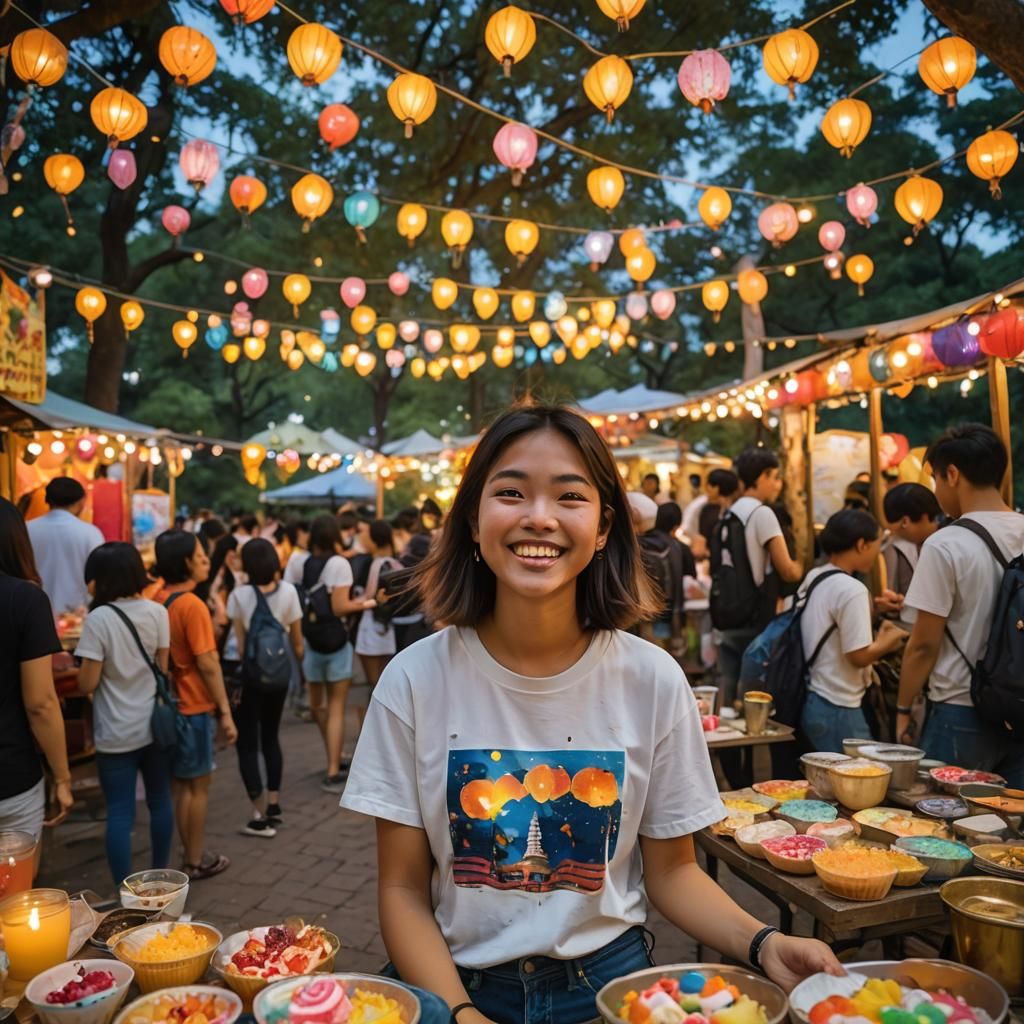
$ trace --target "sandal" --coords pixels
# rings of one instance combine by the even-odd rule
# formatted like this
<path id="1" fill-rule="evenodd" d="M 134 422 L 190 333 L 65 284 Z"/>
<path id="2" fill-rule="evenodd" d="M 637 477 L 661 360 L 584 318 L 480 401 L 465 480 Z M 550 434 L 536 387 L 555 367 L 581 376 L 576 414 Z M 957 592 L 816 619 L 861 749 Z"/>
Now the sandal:
<path id="1" fill-rule="evenodd" d="M 182 869 L 189 877 L 190 881 L 197 881 L 213 877 L 223 872 L 229 867 L 231 862 L 226 856 L 218 854 L 211 854 L 208 860 L 204 859 L 200 865 L 184 864 Z"/>

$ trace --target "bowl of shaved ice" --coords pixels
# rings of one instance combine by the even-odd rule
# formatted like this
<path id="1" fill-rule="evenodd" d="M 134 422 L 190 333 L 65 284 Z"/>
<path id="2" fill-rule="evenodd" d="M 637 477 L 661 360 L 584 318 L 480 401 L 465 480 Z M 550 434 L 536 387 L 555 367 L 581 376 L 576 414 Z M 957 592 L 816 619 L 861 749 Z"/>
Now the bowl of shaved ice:
<path id="1" fill-rule="evenodd" d="M 253 1001 L 253 1012 L 258 1024 L 418 1024 L 421 1018 L 420 1001 L 414 993 L 400 984 L 382 977 L 353 973 L 334 973 L 279 981 L 262 990 Z"/>

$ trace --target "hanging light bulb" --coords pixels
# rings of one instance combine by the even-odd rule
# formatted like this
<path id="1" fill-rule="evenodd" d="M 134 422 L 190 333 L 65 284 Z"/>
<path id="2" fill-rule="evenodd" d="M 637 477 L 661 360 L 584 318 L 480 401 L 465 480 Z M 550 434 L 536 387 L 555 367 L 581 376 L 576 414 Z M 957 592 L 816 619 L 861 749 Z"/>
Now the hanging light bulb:
<path id="1" fill-rule="evenodd" d="M 536 42 L 536 29 L 533 19 L 528 13 L 513 5 L 509 5 L 494 13 L 488 20 L 485 31 L 485 44 L 495 59 L 502 64 L 505 77 L 510 77 L 514 63 L 523 61 Z"/>
<path id="2" fill-rule="evenodd" d="M 183 358 L 187 358 L 189 348 L 196 342 L 198 335 L 198 331 L 196 325 L 188 320 L 179 320 L 174 323 L 172 327 L 172 336 L 175 342 L 182 351 Z"/>
<path id="3" fill-rule="evenodd" d="M 340 64 L 343 48 L 340 37 L 324 25 L 312 21 L 298 26 L 290 35 L 287 46 L 287 58 L 292 69 L 304 86 L 321 84 L 332 76 Z"/>
<path id="4" fill-rule="evenodd" d="M 499 298 L 497 292 L 491 288 L 478 288 L 473 291 L 473 295 L 472 299 L 474 308 L 480 318 L 484 320 L 490 319 L 499 307 Z"/>
<path id="5" fill-rule="evenodd" d="M 856 254 L 846 261 L 846 274 L 858 287 L 858 295 L 862 297 L 864 293 L 863 285 L 874 275 L 874 264 L 869 256 L 862 254 Z"/>
<path id="6" fill-rule="evenodd" d="M 415 240 L 425 229 L 427 222 L 427 211 L 422 205 L 411 203 L 405 203 L 399 209 L 397 216 L 397 229 L 400 236 L 407 239 L 409 247 L 413 246 Z"/>
<path id="7" fill-rule="evenodd" d="M 407 139 L 412 137 L 415 126 L 422 124 L 430 117 L 436 107 L 437 93 L 434 83 L 424 75 L 407 72 L 398 75 L 387 89 L 387 99 L 393 113 L 404 125 L 404 134 Z"/>
<path id="8" fill-rule="evenodd" d="M 701 295 L 703 304 L 713 315 L 713 321 L 717 324 L 720 320 L 720 314 L 727 304 L 730 291 L 728 284 L 720 280 L 714 280 L 706 283 L 702 286 Z"/>
<path id="9" fill-rule="evenodd" d="M 1002 195 L 1000 185 L 1001 179 L 1012 169 L 1019 155 L 1019 144 L 1013 135 L 1003 130 L 988 131 L 971 142 L 966 154 L 967 167 L 975 176 L 989 182 L 990 192 L 995 199 L 1001 199 Z"/>
<path id="10" fill-rule="evenodd" d="M 633 83 L 633 74 L 627 62 L 614 54 L 599 59 L 586 73 L 583 84 L 586 95 L 598 110 L 603 111 L 606 115 L 608 123 L 612 122 L 616 111 L 629 96 Z"/>
<path id="11" fill-rule="evenodd" d="M 928 46 L 921 54 L 918 67 L 920 76 L 928 88 L 940 95 L 946 95 L 949 108 L 955 106 L 958 91 L 966 86 L 973 79 L 976 69 L 976 49 L 961 37 L 949 36 L 937 40 Z"/>
<path id="12" fill-rule="evenodd" d="M 453 268 L 457 269 L 460 265 L 467 246 L 472 238 L 474 231 L 473 220 L 469 214 L 461 210 L 452 210 L 445 214 L 441 222 L 441 233 L 451 255 Z"/>
<path id="13" fill-rule="evenodd" d="M 158 47 L 158 58 L 165 69 L 179 87 L 187 87 L 196 84 L 208 77 L 214 69 L 216 62 L 216 50 L 209 38 L 196 29 L 181 24 L 168 29 L 162 34 Z"/>
<path id="14" fill-rule="evenodd" d="M 94 339 L 93 327 L 95 320 L 102 316 L 107 306 L 107 300 L 105 294 L 95 287 L 88 286 L 82 288 L 76 293 L 75 304 L 76 310 L 86 321 L 88 338 L 91 344 Z"/>
<path id="15" fill-rule="evenodd" d="M 766 72 L 776 82 L 787 87 L 790 101 L 795 97 L 795 86 L 808 81 L 816 66 L 819 55 L 818 47 L 813 38 L 803 29 L 791 28 L 770 37 L 763 49 L 763 61 Z"/>
<path id="16" fill-rule="evenodd" d="M 537 246 L 539 239 L 539 229 L 534 222 L 521 219 L 514 219 L 507 223 L 505 230 L 505 240 L 507 248 L 516 257 L 518 265 L 522 265 Z"/>
<path id="17" fill-rule="evenodd" d="M 43 28 L 31 28 L 17 34 L 11 42 L 9 55 L 12 68 L 19 79 L 27 85 L 47 87 L 59 81 L 65 73 L 68 60 L 68 50 L 53 33 Z"/>
<path id="18" fill-rule="evenodd" d="M 597 206 L 609 213 L 616 207 L 622 196 L 625 186 L 625 181 L 623 175 L 616 167 L 602 166 L 589 171 L 587 178 L 587 186 L 590 197 Z"/>
<path id="19" fill-rule="evenodd" d="M 267 451 L 264 446 L 256 442 L 248 442 L 241 448 L 240 456 L 246 480 L 253 486 L 258 484 L 262 465 L 267 455 Z"/>
<path id="20" fill-rule="evenodd" d="M 867 103 L 855 98 L 844 98 L 833 104 L 826 113 L 821 123 L 821 130 L 827 142 L 840 151 L 841 155 L 848 158 L 852 156 L 854 150 L 864 139 L 870 129 L 872 118 L 871 110 Z"/>
<path id="21" fill-rule="evenodd" d="M 717 230 L 728 218 L 732 209 L 732 203 L 728 192 L 718 186 L 711 186 L 703 191 L 698 202 L 698 212 L 703 221 L 713 230 Z"/>
<path id="22" fill-rule="evenodd" d="M 108 140 L 109 148 L 114 149 L 121 142 L 128 141 L 144 129 L 148 120 L 147 108 L 134 96 L 123 89 L 108 87 L 97 93 L 90 102 L 90 115 L 95 126 Z"/>

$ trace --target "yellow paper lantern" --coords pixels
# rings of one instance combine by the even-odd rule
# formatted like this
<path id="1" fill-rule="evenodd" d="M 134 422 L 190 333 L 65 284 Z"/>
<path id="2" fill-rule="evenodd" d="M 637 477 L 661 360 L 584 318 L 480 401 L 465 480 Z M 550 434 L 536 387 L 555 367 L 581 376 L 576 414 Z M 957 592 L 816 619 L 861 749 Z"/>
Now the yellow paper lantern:
<path id="1" fill-rule="evenodd" d="M 456 324 L 449 329 L 449 340 L 454 351 L 460 353 L 467 353 L 473 351 L 479 343 L 480 337 L 480 331 L 478 327 L 472 325 Z"/>
<path id="2" fill-rule="evenodd" d="M 10 53 L 11 64 L 18 78 L 27 85 L 46 87 L 54 84 L 62 78 L 66 70 L 68 59 L 68 51 L 62 42 L 51 32 L 42 28 L 31 28 L 17 34 L 11 42 Z"/>
<path id="3" fill-rule="evenodd" d="M 221 0 L 222 5 L 227 13 L 231 16 L 236 25 L 251 24 L 261 19 L 274 7 L 276 0 Z"/>
<path id="4" fill-rule="evenodd" d="M 590 342 L 586 335 L 581 333 L 574 338 L 569 348 L 574 358 L 581 361 L 590 352 L 591 348 Z"/>
<path id="5" fill-rule="evenodd" d="M 552 360 L 555 365 L 561 365 L 565 363 L 568 353 L 566 348 L 558 345 L 552 352 Z"/>
<path id="6" fill-rule="evenodd" d="M 257 336 L 248 336 L 243 340 L 242 347 L 245 356 L 251 361 L 256 361 L 263 357 L 266 350 L 266 342 L 265 338 Z"/>
<path id="7" fill-rule="evenodd" d="M 918 69 L 922 80 L 935 93 L 946 96 L 949 108 L 955 106 L 957 93 L 973 79 L 976 69 L 976 49 L 961 37 L 949 36 L 935 41 L 920 54 Z"/>
<path id="8" fill-rule="evenodd" d="M 162 34 L 158 48 L 158 56 L 161 64 L 179 86 L 186 87 L 194 85 L 208 77 L 214 69 L 216 62 L 216 49 L 210 39 L 197 29 L 182 25 L 177 25 L 168 29 Z"/>
<path id="9" fill-rule="evenodd" d="M 539 348 L 544 348 L 550 340 L 551 336 L 551 328 L 547 321 L 541 320 L 530 321 L 528 332 L 535 345 Z"/>
<path id="10" fill-rule="evenodd" d="M 513 295 L 511 302 L 511 307 L 514 318 L 519 322 L 525 322 L 529 320 L 533 317 L 535 309 L 535 296 L 533 292 L 528 290 L 518 291 Z"/>
<path id="11" fill-rule="evenodd" d="M 515 328 L 506 325 L 499 328 L 496 334 L 496 340 L 498 345 L 507 347 L 514 346 L 516 334 Z"/>
<path id="12" fill-rule="evenodd" d="M 419 379 L 423 377 L 426 371 L 426 361 L 421 357 L 416 357 L 410 361 L 410 372 L 415 379 Z"/>
<path id="13" fill-rule="evenodd" d="M 512 362 L 514 358 L 514 348 L 506 346 L 495 346 L 492 351 L 491 357 L 494 364 L 499 368 L 507 368 Z"/>
<path id="14" fill-rule="evenodd" d="M 75 234 L 74 222 L 66 197 L 81 185 L 84 178 L 84 167 L 79 159 L 71 154 L 59 153 L 49 156 L 44 163 L 44 177 L 47 183 L 59 196 L 65 211 L 67 222 L 67 232 L 70 236 Z"/>
<path id="15" fill-rule="evenodd" d="M 376 338 L 379 349 L 388 350 L 393 347 L 397 338 L 397 329 L 392 323 L 383 323 L 378 326 L 376 332 Z"/>
<path id="16" fill-rule="evenodd" d="M 467 379 L 471 372 L 471 367 L 469 359 L 461 355 L 456 355 L 451 360 L 451 368 L 461 380 Z"/>
<path id="17" fill-rule="evenodd" d="M 858 295 L 864 296 L 863 286 L 874 274 L 874 264 L 871 258 L 864 254 L 854 254 L 846 261 L 845 268 L 848 277 L 858 285 Z"/>
<path id="18" fill-rule="evenodd" d="M 357 355 L 354 362 L 354 368 L 359 375 L 364 377 L 369 375 L 375 367 L 377 360 L 375 355 L 371 352 L 362 349 Z"/>
<path id="19" fill-rule="evenodd" d="M 915 174 L 909 177 L 897 188 L 894 199 L 896 209 L 901 218 L 913 226 L 914 237 L 935 217 L 941 208 L 943 197 L 942 187 L 936 181 Z"/>
<path id="20" fill-rule="evenodd" d="M 107 306 L 107 300 L 105 294 L 97 288 L 90 286 L 82 287 L 76 294 L 75 303 L 76 311 L 86 320 L 88 340 L 93 342 L 93 325 L 95 320 L 102 316 Z"/>
<path id="21" fill-rule="evenodd" d="M 331 77 L 338 68 L 342 55 L 343 48 L 341 39 L 336 33 L 322 24 L 311 22 L 299 26 L 290 35 L 287 46 L 287 57 L 292 70 L 305 86 L 321 84 Z"/>
<path id="22" fill-rule="evenodd" d="M 265 201 L 267 197 L 267 189 L 264 183 L 257 178 L 247 175 L 239 175 L 234 178 L 229 187 L 229 196 L 236 209 L 247 217 L 256 211 Z"/>
<path id="23" fill-rule="evenodd" d="M 606 330 L 612 323 L 615 317 L 616 311 L 616 305 L 614 301 L 610 299 L 602 299 L 592 303 L 591 308 L 594 318 L 599 327 Z"/>
<path id="24" fill-rule="evenodd" d="M 482 320 L 488 320 L 496 311 L 499 305 L 499 298 L 497 293 L 494 289 L 488 288 L 478 288 L 474 290 L 472 299 L 475 310 Z"/>
<path id="25" fill-rule="evenodd" d="M 458 297 L 458 287 L 453 280 L 445 278 L 436 278 L 432 284 L 432 299 L 437 309 L 444 310 L 452 306 Z"/>
<path id="26" fill-rule="evenodd" d="M 474 225 L 471 216 L 463 210 L 452 210 L 445 214 L 441 222 L 441 230 L 442 236 L 452 256 L 453 267 L 457 267 L 461 264 L 462 256 L 474 233 Z"/>
<path id="27" fill-rule="evenodd" d="M 795 95 L 795 86 L 808 81 L 816 66 L 819 55 L 818 45 L 807 31 L 797 28 L 791 28 L 770 37 L 763 49 L 763 61 L 766 72 L 775 82 L 788 88 L 789 98 L 793 99 Z"/>
<path id="28" fill-rule="evenodd" d="M 583 84 L 586 95 L 597 108 L 605 113 L 609 124 L 613 121 L 615 112 L 629 96 L 633 83 L 633 75 L 628 63 L 619 56 L 609 55 L 602 58 L 587 71 Z"/>
<path id="29" fill-rule="evenodd" d="M 407 240 L 411 248 L 415 240 L 424 230 L 427 223 L 427 211 L 422 205 L 407 202 L 400 207 L 396 218 L 398 234 Z"/>
<path id="30" fill-rule="evenodd" d="M 172 327 L 172 336 L 175 342 L 182 351 L 183 357 L 187 357 L 189 348 L 194 344 L 198 336 L 198 331 L 195 324 L 188 320 L 179 320 L 174 323 Z"/>
<path id="31" fill-rule="evenodd" d="M 625 187 L 625 181 L 621 172 L 616 168 L 608 166 L 602 166 L 589 171 L 587 178 L 587 187 L 591 199 L 598 207 L 610 213 L 620 201 Z"/>
<path id="32" fill-rule="evenodd" d="M 120 307 L 120 314 L 126 335 L 135 330 L 141 325 L 144 319 L 145 315 L 143 307 L 136 301 L 130 300 L 122 303 Z"/>
<path id="33" fill-rule="evenodd" d="M 517 259 L 518 264 L 522 265 L 530 254 L 534 251 L 539 241 L 539 229 L 534 222 L 522 219 L 513 219 L 505 227 L 505 240 L 507 248 Z"/>
<path id="34" fill-rule="evenodd" d="M 602 13 L 616 21 L 619 32 L 628 30 L 630 20 L 634 18 L 645 5 L 646 0 L 597 0 L 598 6 Z"/>
<path id="35" fill-rule="evenodd" d="M 523 60 L 534 46 L 536 39 L 536 29 L 533 19 L 528 13 L 513 5 L 509 5 L 498 11 L 489 18 L 485 31 L 485 44 L 491 53 L 503 66 L 505 77 L 510 76 L 513 65 Z"/>
<path id="36" fill-rule="evenodd" d="M 302 351 L 294 349 L 286 353 L 285 360 L 290 370 L 297 371 L 305 363 L 305 357 Z"/>
<path id="37" fill-rule="evenodd" d="M 304 355 L 313 363 L 318 364 L 321 362 L 326 352 L 326 345 L 320 337 L 308 331 L 300 331 L 298 334 L 298 343 Z"/>
<path id="38" fill-rule="evenodd" d="M 966 154 L 967 165 L 972 174 L 989 182 L 990 192 L 995 199 L 1000 199 L 1002 195 L 1000 187 L 1001 179 L 1012 169 L 1019 155 L 1019 144 L 1013 135 L 1003 130 L 985 132 L 971 143 Z"/>
<path id="39" fill-rule="evenodd" d="M 298 307 L 308 299 L 311 292 L 311 282 L 305 274 L 289 274 L 282 281 L 282 292 L 285 299 L 292 305 L 295 317 L 299 316 Z"/>
<path id="40" fill-rule="evenodd" d="M 866 102 L 853 98 L 844 98 L 833 104 L 826 113 L 821 123 L 821 130 L 828 143 L 840 151 L 844 157 L 850 158 L 854 150 L 865 138 L 870 128 L 872 120 L 871 110 Z"/>
<path id="41" fill-rule="evenodd" d="M 355 344 L 348 344 L 343 347 L 340 362 L 343 367 L 349 368 L 354 366 L 355 360 L 360 351 L 359 345 Z"/>
<path id="42" fill-rule="evenodd" d="M 229 342 L 222 347 L 221 352 L 223 360 L 230 365 L 237 363 L 241 355 L 241 347 L 237 343 Z"/>
<path id="43" fill-rule="evenodd" d="M 642 228 L 633 227 L 627 229 L 620 234 L 618 243 L 620 251 L 624 257 L 628 258 L 631 253 L 635 251 L 646 247 L 646 239 Z"/>
<path id="44" fill-rule="evenodd" d="M 755 269 L 746 269 L 739 272 L 737 279 L 738 291 L 741 301 L 749 305 L 761 302 L 767 294 L 768 288 L 768 282 L 764 274 Z"/>
<path id="45" fill-rule="evenodd" d="M 632 252 L 626 260 L 626 269 L 631 279 L 638 283 L 646 282 L 652 275 L 656 267 L 656 258 L 651 250 L 645 247 Z"/>
<path id="46" fill-rule="evenodd" d="M 330 208 L 334 198 L 333 188 L 327 180 L 318 174 L 308 173 L 300 178 L 292 188 L 291 195 L 293 206 L 303 221 L 303 231 L 308 232 L 313 221 L 320 217 Z"/>
<path id="47" fill-rule="evenodd" d="M 132 138 L 145 128 L 148 120 L 147 108 L 135 96 L 122 89 L 108 86 L 94 96 L 90 104 L 90 115 L 95 126 L 108 140 L 109 148 L 116 148 L 119 142 L 124 142 Z"/>
<path id="48" fill-rule="evenodd" d="M 570 345 L 577 336 L 579 329 L 579 324 L 575 317 L 570 315 L 566 315 L 558 319 L 555 325 L 555 329 L 561 341 L 566 345 Z"/>
<path id="49" fill-rule="evenodd" d="M 600 346 L 603 339 L 602 331 L 597 324 L 591 324 L 586 327 L 582 333 L 588 344 L 591 350 L 595 349 Z"/>
<path id="50" fill-rule="evenodd" d="M 350 318 L 350 324 L 355 333 L 362 335 L 368 335 L 373 329 L 377 321 L 377 316 L 375 310 L 371 307 L 364 305 L 357 305 L 352 311 Z"/>
<path id="51" fill-rule="evenodd" d="M 266 457 L 267 451 L 263 445 L 255 442 L 249 442 L 242 447 L 240 455 L 246 480 L 254 487 L 258 482 L 262 465 Z"/>
<path id="52" fill-rule="evenodd" d="M 712 312 L 714 322 L 719 322 L 721 312 L 728 303 L 730 289 L 726 282 L 719 280 L 714 280 L 703 284 L 701 292 L 702 302 L 708 310 Z"/>
<path id="53" fill-rule="evenodd" d="M 732 203 L 729 193 L 720 187 L 712 186 L 703 191 L 698 202 L 698 212 L 703 221 L 713 230 L 717 230 L 728 218 L 732 209 Z"/>
<path id="54" fill-rule="evenodd" d="M 436 107 L 437 97 L 436 87 L 430 79 L 423 75 L 407 72 L 398 75 L 387 89 L 387 99 L 393 113 L 404 125 L 405 138 L 411 138 L 415 126 L 423 123 L 430 117 Z"/>

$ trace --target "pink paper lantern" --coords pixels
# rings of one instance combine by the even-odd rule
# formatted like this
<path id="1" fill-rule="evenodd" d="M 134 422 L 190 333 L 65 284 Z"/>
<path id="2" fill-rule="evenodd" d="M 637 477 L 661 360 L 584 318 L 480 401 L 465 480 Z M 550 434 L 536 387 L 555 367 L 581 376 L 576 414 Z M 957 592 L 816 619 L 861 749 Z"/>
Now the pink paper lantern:
<path id="1" fill-rule="evenodd" d="M 247 297 L 254 300 L 259 299 L 267 290 L 269 281 L 267 272 L 261 268 L 251 268 L 245 272 L 241 279 L 242 289 Z"/>
<path id="2" fill-rule="evenodd" d="M 648 310 L 648 302 L 646 298 L 643 294 L 636 292 L 632 292 L 627 298 L 625 306 L 625 311 L 628 317 L 632 320 L 640 320 L 647 316 Z"/>
<path id="3" fill-rule="evenodd" d="M 162 226 L 176 239 L 187 230 L 190 225 L 190 214 L 186 209 L 178 205 L 169 205 L 162 211 L 161 218 Z"/>
<path id="4" fill-rule="evenodd" d="M 597 271 L 601 265 L 607 261 L 614 243 L 614 236 L 608 231 L 592 231 L 585 237 L 583 245 L 586 255 L 593 271 Z"/>
<path id="5" fill-rule="evenodd" d="M 356 277 L 348 277 L 342 283 L 339 290 L 341 299 L 349 309 L 354 308 L 361 303 L 366 293 L 366 285 L 362 278 Z"/>
<path id="6" fill-rule="evenodd" d="M 863 184 L 858 184 L 846 192 L 846 204 L 849 212 L 859 224 L 865 227 L 870 227 L 870 219 L 877 209 L 878 199 L 877 195 L 871 187 Z"/>
<path id="7" fill-rule="evenodd" d="M 676 306 L 676 297 L 674 292 L 666 289 L 662 289 L 657 291 L 652 295 L 650 304 L 655 316 L 662 320 L 668 319 L 674 311 Z"/>
<path id="8" fill-rule="evenodd" d="M 418 338 L 420 331 L 419 324 L 413 320 L 404 320 L 399 323 L 398 330 L 399 335 L 405 343 L 409 343 L 413 342 Z"/>
<path id="9" fill-rule="evenodd" d="M 180 167 L 187 181 L 198 192 L 211 183 L 219 169 L 220 161 L 218 149 L 214 144 L 202 139 L 194 139 L 184 145 L 179 156 Z"/>
<path id="10" fill-rule="evenodd" d="M 259 338 L 264 338 L 268 336 L 270 332 L 270 322 L 264 319 L 256 319 L 252 321 L 251 328 L 252 335 Z"/>
<path id="11" fill-rule="evenodd" d="M 401 349 L 393 348 L 386 351 L 385 360 L 387 366 L 393 369 L 401 368 L 407 360 L 404 353 Z"/>
<path id="12" fill-rule="evenodd" d="M 705 114 L 710 114 L 715 102 L 721 101 L 727 96 L 731 80 L 731 68 L 727 60 L 715 49 L 694 51 L 682 61 L 677 77 L 678 85 L 686 99 L 703 110 Z"/>
<path id="13" fill-rule="evenodd" d="M 248 334 L 252 323 L 252 315 L 247 303 L 239 302 L 234 305 L 230 319 L 230 324 L 233 334 L 237 337 L 241 337 Z"/>
<path id="14" fill-rule="evenodd" d="M 776 247 L 780 247 L 783 243 L 793 238 L 798 230 L 799 222 L 796 211 L 790 203 L 778 202 L 770 205 L 763 210 L 758 218 L 758 227 L 763 236 Z"/>
<path id="15" fill-rule="evenodd" d="M 819 243 L 828 252 L 834 252 L 840 249 L 845 239 L 845 229 L 841 223 L 837 221 L 828 221 L 823 223 L 819 229 L 818 236 Z"/>
<path id="16" fill-rule="evenodd" d="M 440 330 L 434 329 L 430 329 L 425 332 L 423 338 L 423 348 L 429 353 L 437 353 L 443 347 L 444 341 L 444 337 Z"/>
<path id="17" fill-rule="evenodd" d="M 123 190 L 127 188 L 137 179 L 137 169 L 134 154 L 131 150 L 121 148 L 111 151 L 107 169 L 108 176 L 115 186 Z"/>
<path id="18" fill-rule="evenodd" d="M 497 132 L 493 141 L 493 149 L 499 161 L 512 172 L 512 186 L 519 186 L 524 173 L 530 168 L 536 159 L 538 140 L 534 131 L 526 125 L 519 123 L 506 123 Z"/>
<path id="19" fill-rule="evenodd" d="M 410 287 L 410 279 L 406 273 L 399 271 L 395 271 L 389 275 L 388 282 L 389 288 L 394 295 L 398 296 L 402 296 L 406 294 Z"/>

